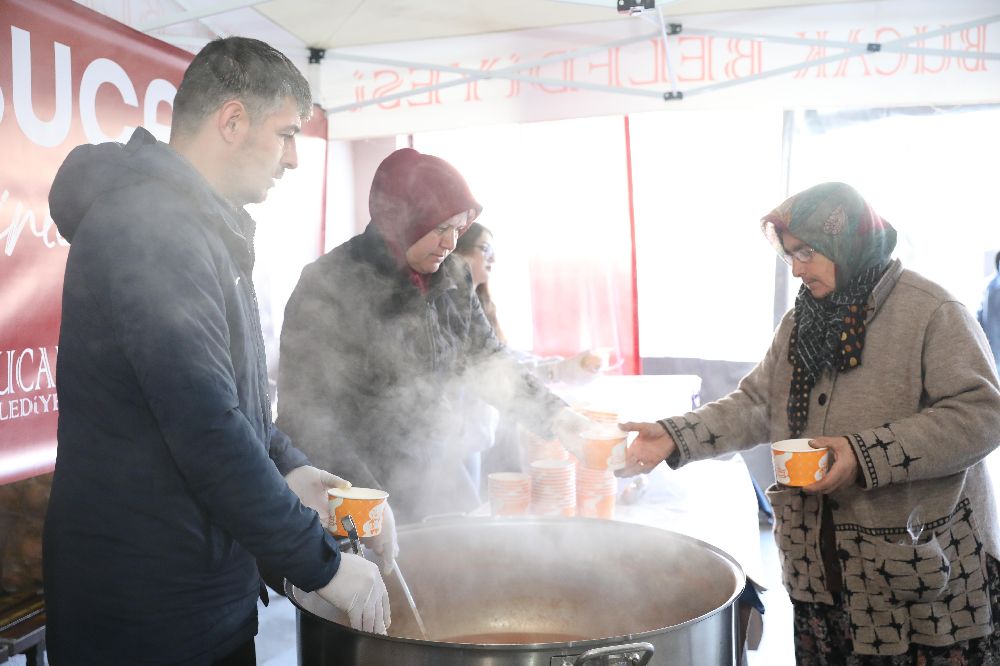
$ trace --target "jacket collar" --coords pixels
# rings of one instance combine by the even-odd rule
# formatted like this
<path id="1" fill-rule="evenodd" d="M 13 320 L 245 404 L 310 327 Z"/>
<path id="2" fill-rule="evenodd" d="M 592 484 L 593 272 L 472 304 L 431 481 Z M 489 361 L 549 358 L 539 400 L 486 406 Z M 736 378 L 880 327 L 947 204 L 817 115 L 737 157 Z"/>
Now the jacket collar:
<path id="1" fill-rule="evenodd" d="M 901 262 L 898 258 L 890 261 L 880 280 L 876 284 L 871 293 L 868 300 L 869 313 L 866 320 L 869 324 L 877 315 L 880 309 L 897 283 L 903 270 Z"/>
<path id="2" fill-rule="evenodd" d="M 212 226 L 217 227 L 222 238 L 238 263 L 244 270 L 252 270 L 254 259 L 252 240 L 256 224 L 243 207 L 236 207 L 218 193 L 197 169 L 182 155 L 168 145 L 158 141 L 151 133 L 140 127 L 135 130 L 126 147 L 126 153 L 136 155 L 153 171 L 166 180 L 182 196 L 192 198 Z"/>

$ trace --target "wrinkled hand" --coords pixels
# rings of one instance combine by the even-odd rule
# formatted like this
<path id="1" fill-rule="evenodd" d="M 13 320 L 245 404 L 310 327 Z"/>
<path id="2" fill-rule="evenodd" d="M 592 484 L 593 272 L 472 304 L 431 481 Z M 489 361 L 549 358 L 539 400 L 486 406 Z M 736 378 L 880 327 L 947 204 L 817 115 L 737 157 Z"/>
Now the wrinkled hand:
<path id="1" fill-rule="evenodd" d="M 352 628 L 378 634 L 386 634 L 391 622 L 391 618 L 387 590 L 376 566 L 362 557 L 351 553 L 342 553 L 339 569 L 327 585 L 316 591 L 319 596 L 329 603 L 347 614 Z"/>
<path id="2" fill-rule="evenodd" d="M 395 561 L 399 553 L 398 543 L 394 517 L 391 507 L 387 502 L 383 512 L 381 532 L 376 536 L 361 538 L 364 543 L 376 556 L 376 563 L 384 576 L 392 572 L 395 567 Z"/>
<path id="3" fill-rule="evenodd" d="M 820 480 L 802 488 L 804 492 L 812 494 L 829 494 L 856 481 L 859 473 L 859 464 L 852 446 L 846 437 L 817 437 L 809 441 L 810 446 L 814 448 L 821 448 L 826 447 L 832 456 L 827 474 Z"/>
<path id="4" fill-rule="evenodd" d="M 597 429 L 598 425 L 589 419 L 567 407 L 563 407 L 555 419 L 553 425 L 554 433 L 564 448 L 579 459 L 583 459 L 583 449 L 584 441 L 582 434 L 588 430 Z"/>
<path id="5" fill-rule="evenodd" d="M 676 443 L 661 424 L 645 422 L 628 422 L 619 424 L 619 428 L 628 432 L 637 432 L 638 435 L 626 451 L 626 465 L 623 469 L 616 471 L 616 475 L 624 477 L 633 476 L 640 473 L 648 473 L 673 453 L 676 449 Z"/>
<path id="6" fill-rule="evenodd" d="M 322 524 L 327 528 L 330 519 L 327 489 L 332 488 L 351 488 L 351 483 L 326 471 L 310 466 L 301 466 L 291 471 L 284 477 L 289 487 L 299 498 L 302 504 L 316 511 L 319 515 Z"/>

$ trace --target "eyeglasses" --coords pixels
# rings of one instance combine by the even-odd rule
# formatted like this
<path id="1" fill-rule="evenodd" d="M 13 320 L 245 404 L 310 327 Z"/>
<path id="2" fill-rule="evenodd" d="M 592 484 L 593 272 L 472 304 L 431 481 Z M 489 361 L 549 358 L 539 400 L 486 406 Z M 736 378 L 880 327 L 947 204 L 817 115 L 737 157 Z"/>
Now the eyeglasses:
<path id="1" fill-rule="evenodd" d="M 495 253 L 494 249 L 491 244 L 487 243 L 482 244 L 478 244 L 474 246 L 482 251 L 484 260 L 489 261 L 493 260 L 495 257 Z"/>
<path id="2" fill-rule="evenodd" d="M 791 266 L 793 262 L 793 259 L 803 263 L 807 263 L 811 261 L 816 253 L 816 250 L 808 246 L 803 246 L 791 252 L 784 250 L 779 253 L 784 262 Z"/>

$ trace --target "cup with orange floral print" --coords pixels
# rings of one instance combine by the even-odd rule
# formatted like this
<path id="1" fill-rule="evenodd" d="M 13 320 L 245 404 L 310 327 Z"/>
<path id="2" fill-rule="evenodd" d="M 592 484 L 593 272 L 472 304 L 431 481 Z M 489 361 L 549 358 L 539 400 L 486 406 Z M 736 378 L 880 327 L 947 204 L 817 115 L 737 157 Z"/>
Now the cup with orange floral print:
<path id="1" fill-rule="evenodd" d="M 388 493 L 379 489 L 363 488 L 353 486 L 348 488 L 328 488 L 329 509 L 332 525 L 327 526 L 330 532 L 338 536 L 349 536 L 341 523 L 346 515 L 350 515 L 357 529 L 359 537 L 368 537 L 378 535 L 381 531 L 383 514 L 387 501 Z"/>
<path id="2" fill-rule="evenodd" d="M 827 448 L 814 448 L 809 445 L 810 439 L 804 438 L 777 441 L 771 445 L 772 459 L 776 480 L 780 483 L 787 486 L 807 486 L 823 478 L 827 472 L 829 465 L 829 456 Z"/>

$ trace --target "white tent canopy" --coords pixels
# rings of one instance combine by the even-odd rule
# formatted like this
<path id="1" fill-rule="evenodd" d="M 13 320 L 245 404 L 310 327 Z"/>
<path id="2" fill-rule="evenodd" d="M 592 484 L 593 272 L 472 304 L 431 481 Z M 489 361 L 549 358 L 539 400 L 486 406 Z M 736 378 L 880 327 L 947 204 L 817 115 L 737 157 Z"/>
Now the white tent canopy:
<path id="1" fill-rule="evenodd" d="M 289 38 L 297 40 L 303 48 L 342 49 L 347 47 L 405 42 L 606 21 L 616 18 L 618 0 L 440 0 L 234 0 L 175 0 L 177 7 L 171 11 L 163 6 L 168 3 L 132 1 L 141 11 L 128 13 L 143 18 L 132 23 L 133 27 L 154 33 L 170 41 L 182 35 L 167 28 L 197 21 L 214 34 L 244 34 L 264 39 L 279 35 L 275 28 L 286 34 L 276 42 L 289 44 Z M 857 3 L 865 0 L 659 0 L 656 9 L 670 16 L 819 4 Z M 110 15 L 112 2 L 82 2 Z M 269 29 L 258 17 L 264 17 L 274 25 Z"/>
<path id="2" fill-rule="evenodd" d="M 331 137 L 352 138 L 480 125 L 656 111 L 725 108 L 868 107 L 965 104 L 1000 101 L 1000 33 L 986 29 L 1000 20 L 993 0 L 965 0 L 946 4 L 923 0 L 884 0 L 877 2 L 792 7 L 697 15 L 652 21 L 634 19 L 344 49 L 327 52 L 317 87 L 324 107 L 331 113 Z"/>
<path id="3" fill-rule="evenodd" d="M 308 71 L 317 102 L 332 115 L 330 138 L 350 139 L 467 126 L 661 110 L 731 107 L 855 107 L 962 104 L 1000 101 L 1000 69 L 986 65 L 1000 59 L 1000 33 L 986 29 L 1000 19 L 993 0 L 883 0 L 823 2 L 747 0 L 674 0 L 632 16 L 615 11 L 616 0 L 515 0 L 507 2 L 424 0 L 329 2 L 322 0 L 220 0 L 206 5 L 180 0 L 176 11 L 144 11 L 137 27 L 194 50 L 216 34 L 243 34 L 262 38 L 285 50 Z"/>

